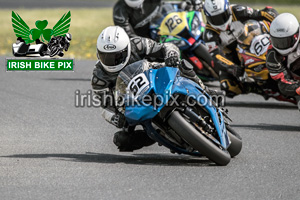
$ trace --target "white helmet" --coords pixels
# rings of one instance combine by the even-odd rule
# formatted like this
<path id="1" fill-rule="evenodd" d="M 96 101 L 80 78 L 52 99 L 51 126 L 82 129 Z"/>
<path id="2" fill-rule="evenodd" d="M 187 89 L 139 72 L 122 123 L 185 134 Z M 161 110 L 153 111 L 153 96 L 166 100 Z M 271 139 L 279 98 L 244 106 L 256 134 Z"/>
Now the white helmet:
<path id="1" fill-rule="evenodd" d="M 204 12 L 206 16 L 206 18 L 210 25 L 216 29 L 223 31 L 227 30 L 228 26 L 231 24 L 232 20 L 232 14 L 229 2 L 229 0 L 205 0 L 204 7 Z"/>
<path id="2" fill-rule="evenodd" d="M 102 31 L 97 40 L 97 54 L 98 58 L 106 71 L 112 73 L 118 72 L 123 69 L 129 60 L 131 53 L 131 49 L 130 40 L 127 34 L 124 30 L 124 29 L 118 26 L 109 26 Z"/>
<path id="3" fill-rule="evenodd" d="M 142 4 L 143 4 L 144 0 L 125 0 L 125 2 L 129 7 L 134 8 L 141 8 Z"/>
<path id="4" fill-rule="evenodd" d="M 72 39 L 72 35 L 70 33 L 66 33 L 65 37 L 66 41 L 70 43 L 70 42 Z"/>
<path id="5" fill-rule="evenodd" d="M 293 15 L 289 13 L 283 13 L 279 15 L 272 21 L 270 28 L 270 31 L 271 41 L 274 48 L 275 49 L 282 55 L 286 55 L 293 51 L 297 46 L 299 42 L 299 23 L 296 17 Z"/>

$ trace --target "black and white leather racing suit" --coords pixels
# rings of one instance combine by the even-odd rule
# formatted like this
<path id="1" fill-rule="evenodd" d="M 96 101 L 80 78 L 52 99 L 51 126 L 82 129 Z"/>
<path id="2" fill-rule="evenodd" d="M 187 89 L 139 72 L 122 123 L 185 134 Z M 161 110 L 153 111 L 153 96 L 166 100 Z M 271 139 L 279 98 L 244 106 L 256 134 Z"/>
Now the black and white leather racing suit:
<path id="1" fill-rule="evenodd" d="M 160 8 L 161 4 L 161 0 L 145 0 L 143 3 L 142 8 L 138 9 L 134 9 L 128 6 L 127 5 L 124 0 L 119 0 L 115 5 L 113 9 L 113 16 L 114 24 L 119 26 L 123 28 L 130 38 L 135 36 L 150 37 L 149 25 L 151 20 L 159 13 Z"/>
<path id="2" fill-rule="evenodd" d="M 119 0 L 115 5 L 113 9 L 113 18 L 114 24 L 119 26 L 123 28 L 130 38 L 133 37 L 138 36 L 150 38 L 150 31 L 149 26 L 151 21 L 157 16 L 160 11 L 161 5 L 164 3 L 160 0 L 144 0 L 141 8 L 135 9 L 128 6 L 127 5 L 124 0 Z M 190 10 L 193 8 L 200 9 L 201 5 L 202 5 L 200 0 L 186 0 L 179 6 L 185 10 Z"/>
<path id="3" fill-rule="evenodd" d="M 57 36 L 52 38 L 48 44 L 48 50 L 47 54 L 49 54 L 51 58 L 52 57 L 56 55 L 62 56 L 64 55 L 63 51 L 68 51 L 68 50 L 70 46 L 70 42 L 66 40 L 65 36 Z M 52 51 L 54 48 L 58 50 L 56 51 Z"/>
<path id="4" fill-rule="evenodd" d="M 232 12 L 232 22 L 228 30 L 224 31 L 221 31 L 214 28 L 208 23 L 206 25 L 206 30 L 203 38 L 206 44 L 209 48 L 215 62 L 216 71 L 220 71 L 220 75 L 221 89 L 226 91 L 227 96 L 232 97 L 241 93 L 256 92 L 251 90 L 251 86 L 243 85 L 238 82 L 237 77 L 243 74 L 242 68 L 239 65 L 241 64 L 236 51 L 237 45 L 237 38 L 239 37 L 240 31 L 243 27 L 242 23 L 250 19 L 261 21 L 272 22 L 273 20 L 278 14 L 276 10 L 270 7 L 267 7 L 261 10 L 256 10 L 251 8 L 247 6 L 237 5 L 231 5 L 230 8 Z"/>
<path id="5" fill-rule="evenodd" d="M 106 98 L 108 96 L 113 97 L 113 93 L 115 88 L 118 73 L 110 73 L 104 70 L 99 60 L 95 66 L 93 71 L 92 82 L 91 82 L 94 92 L 99 95 L 100 100 L 101 99 L 102 115 L 107 121 L 119 128 L 123 127 L 125 120 L 124 116 L 116 110 L 114 99 L 110 98 Z M 156 42 L 150 39 L 139 37 L 131 38 L 131 55 L 129 61 L 125 67 L 137 61 L 145 59 L 152 61 L 171 63 L 172 65 L 172 59 L 175 63 L 180 59 L 180 53 L 178 48 L 174 45 L 170 43 L 166 43 L 162 44 Z M 101 98 L 105 98 L 104 102 Z"/>
<path id="6" fill-rule="evenodd" d="M 291 97 L 296 97 L 296 99 L 299 99 L 300 91 L 300 81 L 295 79 L 292 74 L 295 73 L 294 75 L 300 79 L 300 46 L 298 43 L 298 47 L 292 52 L 287 56 L 283 56 L 274 49 L 272 48 L 269 49 L 267 54 L 266 61 L 266 65 L 269 71 L 271 77 L 276 81 L 277 81 L 280 92 L 285 95 Z"/>

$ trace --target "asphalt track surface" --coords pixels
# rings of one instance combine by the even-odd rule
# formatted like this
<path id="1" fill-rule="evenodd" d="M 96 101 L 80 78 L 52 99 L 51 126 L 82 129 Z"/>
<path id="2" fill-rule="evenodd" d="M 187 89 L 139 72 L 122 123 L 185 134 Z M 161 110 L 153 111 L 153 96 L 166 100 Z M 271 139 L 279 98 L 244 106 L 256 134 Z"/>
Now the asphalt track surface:
<path id="1" fill-rule="evenodd" d="M 155 145 L 130 153 L 120 153 L 112 142 L 113 133 L 117 130 L 103 120 L 100 115 L 98 108 L 75 108 L 75 91 L 79 89 L 84 94 L 90 89 L 90 79 L 93 67 L 95 61 L 76 61 L 75 72 L 5 72 L 4 59 L 1 56 L 0 88 L 0 199 L 50 199 L 122 199 L 126 200 L 155 199 L 226 199 L 230 200 L 235 199 L 300 199 L 300 152 L 299 148 L 300 134 L 299 113 L 295 106 L 271 100 L 265 102 L 261 97 L 254 95 L 241 96 L 227 102 L 229 113 L 233 120 L 232 126 L 239 132 L 243 139 L 243 149 L 240 155 L 230 161 L 228 166 L 222 167 L 216 166 L 207 159 L 171 154 L 166 148 Z"/>

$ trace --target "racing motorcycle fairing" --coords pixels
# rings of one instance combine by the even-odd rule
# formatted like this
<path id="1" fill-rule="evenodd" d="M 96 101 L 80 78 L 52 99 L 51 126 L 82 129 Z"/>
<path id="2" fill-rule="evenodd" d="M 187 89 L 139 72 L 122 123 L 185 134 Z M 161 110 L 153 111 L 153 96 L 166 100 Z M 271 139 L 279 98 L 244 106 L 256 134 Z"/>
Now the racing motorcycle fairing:
<path id="1" fill-rule="evenodd" d="M 266 55 L 264 54 L 260 56 L 253 54 L 244 50 L 237 50 L 239 51 L 238 55 L 240 60 L 244 61 L 242 62 L 245 68 L 245 72 L 247 73 L 247 76 L 256 80 L 266 81 L 269 77 L 269 72 L 266 66 L 265 67 L 266 59 Z"/>
<path id="2" fill-rule="evenodd" d="M 141 84 L 143 88 L 147 88 L 146 92 L 144 89 L 140 90 L 139 89 L 133 90 L 134 94 L 130 97 L 127 96 L 127 98 L 134 98 L 136 102 L 134 104 L 126 105 L 125 108 L 125 116 L 127 120 L 130 125 L 135 125 L 151 120 L 164 108 L 171 99 L 174 95 L 179 94 L 184 95 L 193 99 L 199 103 L 209 114 L 217 131 L 220 141 L 221 146 L 226 150 L 230 144 L 230 141 L 228 137 L 222 112 L 209 102 L 212 101 L 211 98 L 199 85 L 192 81 L 179 75 L 179 71 L 177 68 L 165 67 L 158 69 L 151 69 L 146 71 L 142 73 L 144 75 L 138 75 L 132 79 L 128 85 L 128 90 L 132 90 L 136 85 Z M 144 95 L 149 95 L 153 97 L 159 97 L 159 103 L 155 105 L 155 104 L 146 105 L 142 103 Z M 138 105 L 137 102 L 138 102 L 144 105 Z"/>
<path id="3" fill-rule="evenodd" d="M 172 42 L 176 44 L 181 50 L 185 50 L 189 48 L 195 44 L 199 39 L 201 35 L 205 30 L 205 25 L 203 22 L 202 16 L 199 12 L 193 11 L 187 12 L 174 12 L 170 13 L 164 17 L 157 30 L 158 30 L 155 37 L 159 36 L 161 42 Z"/>
<path id="4" fill-rule="evenodd" d="M 268 80 L 269 76 L 269 72 L 265 65 L 266 61 L 266 57 L 267 51 L 270 45 L 270 36 L 267 34 L 261 34 L 261 35 L 254 36 L 250 42 L 250 46 L 241 44 L 239 44 L 236 50 L 237 50 L 238 55 L 241 62 L 245 68 L 245 72 L 247 73 L 248 77 L 252 78 L 255 80 L 264 81 Z"/>

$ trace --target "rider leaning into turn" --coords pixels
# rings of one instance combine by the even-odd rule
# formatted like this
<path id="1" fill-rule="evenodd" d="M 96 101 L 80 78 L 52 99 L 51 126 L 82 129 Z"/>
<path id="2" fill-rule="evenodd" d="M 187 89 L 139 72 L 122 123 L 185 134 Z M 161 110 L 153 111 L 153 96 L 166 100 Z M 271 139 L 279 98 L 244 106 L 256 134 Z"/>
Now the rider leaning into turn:
<path id="1" fill-rule="evenodd" d="M 97 54 L 98 60 L 93 71 L 92 84 L 91 82 L 94 91 L 102 101 L 102 116 L 109 122 L 119 128 L 123 128 L 123 130 L 115 133 L 114 142 L 121 151 L 132 151 L 152 144 L 155 142 L 150 139 L 144 131 L 135 131 L 131 127 L 127 127 L 125 118 L 115 105 L 115 101 L 110 98 L 105 99 L 106 104 L 101 97 L 106 93 L 105 95 L 111 95 L 114 90 L 115 92 L 116 81 L 119 73 L 122 69 L 131 64 L 144 59 L 147 59 L 151 61 L 165 62 L 165 65 L 170 66 L 177 66 L 180 58 L 180 54 L 179 50 L 175 45 L 168 43 L 160 44 L 150 39 L 139 37 L 129 38 L 125 31 L 121 27 L 115 26 L 110 26 L 103 30 L 99 36 L 97 42 Z M 180 69 L 182 75 L 198 83 L 201 87 L 205 87 L 201 81 L 196 75 L 192 68 L 185 68 L 183 65 Z M 108 100 L 114 101 L 110 103 Z"/>
<path id="2" fill-rule="evenodd" d="M 279 89 L 284 95 L 296 98 L 298 102 L 298 107 L 300 111 L 300 80 L 299 74 L 300 58 L 299 29 L 299 23 L 296 17 L 289 13 L 282 13 L 271 23 L 270 30 L 270 34 L 272 46 L 268 51 L 267 56 L 266 64 L 269 71 L 270 75 L 278 84 Z M 295 80 L 296 77 L 299 80 Z"/>
<path id="3" fill-rule="evenodd" d="M 114 7 L 113 14 L 114 24 L 122 27 L 130 37 L 140 36 L 150 38 L 150 22 L 156 17 L 163 7 L 163 2 L 160 0 L 119 0 Z M 189 11 L 195 10 L 200 11 L 203 5 L 202 0 L 182 0 L 178 6 L 180 10 Z M 202 52 L 199 58 L 205 62 L 212 67 L 212 66 L 216 65 L 215 69 L 219 67 L 219 63 L 214 63 L 212 56 L 209 53 L 207 49 L 204 44 L 198 44 L 198 50 Z"/>
<path id="4" fill-rule="evenodd" d="M 216 70 L 220 71 L 220 75 L 221 89 L 225 91 L 228 97 L 232 97 L 239 94 L 252 92 L 257 93 L 256 86 L 248 83 L 241 84 L 238 79 L 243 73 L 243 68 L 239 66 L 241 64 L 236 51 L 237 45 L 237 39 L 241 33 L 243 25 L 242 23 L 250 19 L 260 21 L 264 20 L 270 22 L 278 15 L 276 10 L 270 7 L 267 7 L 261 10 L 255 10 L 249 7 L 240 5 L 230 5 L 228 0 L 206 0 L 204 4 L 204 11 L 207 21 L 205 34 L 203 38 L 209 48 L 214 58 L 215 63 L 218 63 Z"/>
<path id="5" fill-rule="evenodd" d="M 123 28 L 130 37 L 140 36 L 150 38 L 150 30 L 149 28 L 151 20 L 155 18 L 155 16 L 159 13 L 162 2 L 161 0 L 119 0 L 115 5 L 113 9 L 113 16 L 114 24 L 119 26 Z M 189 10 L 193 9 L 198 10 L 201 6 L 201 0 L 185 0 L 182 6 L 185 10 Z"/>

